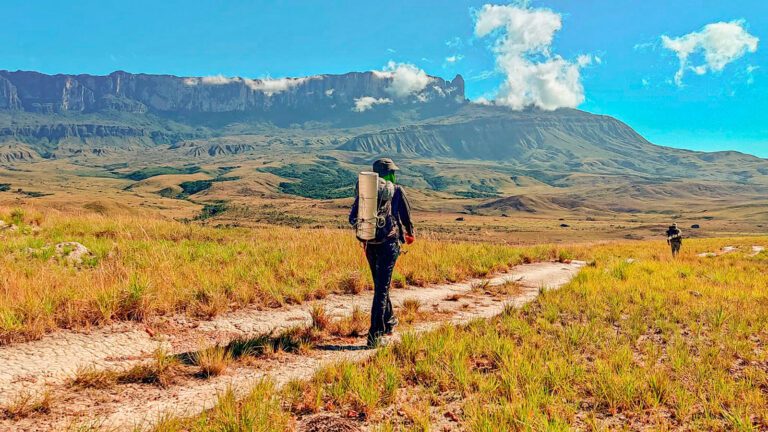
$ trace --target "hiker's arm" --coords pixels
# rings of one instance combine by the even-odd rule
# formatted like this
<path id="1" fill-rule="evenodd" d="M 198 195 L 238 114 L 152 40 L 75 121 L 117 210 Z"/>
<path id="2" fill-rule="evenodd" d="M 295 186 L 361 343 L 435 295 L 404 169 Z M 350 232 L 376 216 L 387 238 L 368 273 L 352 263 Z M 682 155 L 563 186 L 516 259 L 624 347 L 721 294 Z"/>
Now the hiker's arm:
<path id="1" fill-rule="evenodd" d="M 413 224 L 411 218 L 411 211 L 409 202 L 405 193 L 405 190 L 401 187 L 399 187 L 400 192 L 399 196 L 401 201 L 398 207 L 398 214 L 397 216 L 402 224 L 406 234 L 414 237 L 414 229 Z"/>
<path id="2" fill-rule="evenodd" d="M 350 225 L 355 226 L 357 222 L 359 200 L 357 196 L 356 196 L 353 204 L 350 211 L 349 217 L 349 221 Z"/>
<path id="3" fill-rule="evenodd" d="M 352 206 L 350 212 L 348 220 L 350 225 L 356 226 L 357 222 L 358 215 L 359 197 L 359 183 L 356 183 L 354 190 L 354 201 Z"/>

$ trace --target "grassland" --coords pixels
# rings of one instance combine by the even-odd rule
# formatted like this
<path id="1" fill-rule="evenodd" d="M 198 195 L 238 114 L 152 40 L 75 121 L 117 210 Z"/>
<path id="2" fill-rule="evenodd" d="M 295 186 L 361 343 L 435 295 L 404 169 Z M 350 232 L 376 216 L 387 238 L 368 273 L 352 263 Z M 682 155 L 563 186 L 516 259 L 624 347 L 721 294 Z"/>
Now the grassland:
<path id="1" fill-rule="evenodd" d="M 189 166 L 181 168 L 170 167 L 168 166 L 160 166 L 156 167 L 149 167 L 126 174 L 121 176 L 131 180 L 138 181 L 144 180 L 148 178 L 161 175 L 178 174 L 192 174 L 200 172 L 201 168 L 197 166 Z"/>
<path id="2" fill-rule="evenodd" d="M 470 430 L 474 431 L 525 430 L 765 430 L 768 426 L 768 350 L 768 253 L 750 256 L 750 245 L 768 243 L 768 238 L 711 239 L 686 242 L 684 253 L 674 261 L 663 242 L 612 244 L 576 251 L 594 260 L 569 285 L 557 291 L 543 293 L 537 301 L 520 310 L 510 309 L 492 321 L 477 321 L 462 327 L 447 326 L 426 335 L 404 335 L 401 342 L 380 351 L 365 364 L 340 363 L 321 371 L 309 382 L 294 382 L 279 391 L 265 381 L 244 400 L 238 402 L 228 393 L 214 409 L 192 419 L 165 419 L 156 431 L 249 430 L 257 419 L 275 419 L 275 423 L 261 423 L 261 431 L 292 430 L 297 419 L 320 411 L 365 423 L 380 431 Z M 740 249 L 717 257 L 699 257 L 696 253 L 720 250 L 728 244 Z"/>
<path id="3" fill-rule="evenodd" d="M 146 217 L 83 215 L 70 216 L 16 209 L 0 209 L 0 219 L 18 228 L 0 230 L 0 343 L 35 338 L 57 328 L 78 328 L 125 320 L 147 320 L 157 316 L 181 313 L 205 317 L 250 304 L 273 306 L 321 298 L 330 293 L 371 287 L 370 278 L 361 248 L 349 231 L 329 229 L 296 229 L 262 225 L 254 228 L 215 228 Z M 434 282 L 453 281 L 505 269 L 520 262 L 555 258 L 559 253 L 557 247 L 516 248 L 498 245 L 447 243 L 421 238 L 399 262 L 395 276 L 396 282 L 420 285 Z M 72 241 L 85 245 L 92 253 L 80 264 L 72 264 L 55 252 L 53 245 Z"/>
<path id="4" fill-rule="evenodd" d="M 441 240 L 491 242 L 518 245 L 584 242 L 609 239 L 661 239 L 664 227 L 674 220 L 686 229 L 686 235 L 730 237 L 764 232 L 767 221 L 765 195 L 749 195 L 723 185 L 680 182 L 663 187 L 610 176 L 558 174 L 559 181 L 534 171 L 519 172 L 509 167 L 480 162 L 398 159 L 404 171 L 398 178 L 407 189 L 420 233 L 428 232 Z M 186 157 L 159 147 L 136 152 L 118 152 L 106 157 L 82 157 L 45 160 L 0 167 L 0 208 L 35 207 L 41 212 L 62 211 L 73 213 L 95 211 L 105 215 L 130 215 L 193 220 L 206 204 L 227 203 L 227 210 L 207 218 L 207 224 L 248 226 L 265 223 L 293 226 L 338 228 L 344 222 L 354 186 L 354 172 L 370 168 L 370 160 L 342 152 L 330 151 L 319 156 L 286 146 L 270 147 L 267 155 L 260 151 L 253 154 L 210 158 Z M 478 194 L 489 194 L 487 198 L 465 198 Z M 308 199 L 302 196 L 334 199 Z M 701 229 L 688 229 L 696 223 Z"/>

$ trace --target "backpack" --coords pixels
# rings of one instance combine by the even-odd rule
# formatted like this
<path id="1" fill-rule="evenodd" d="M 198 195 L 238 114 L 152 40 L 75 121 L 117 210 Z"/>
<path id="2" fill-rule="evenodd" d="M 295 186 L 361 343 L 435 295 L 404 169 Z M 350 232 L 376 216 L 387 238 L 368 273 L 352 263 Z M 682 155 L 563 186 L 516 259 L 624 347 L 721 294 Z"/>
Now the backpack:
<path id="1" fill-rule="evenodd" d="M 377 198 L 377 222 L 375 239 L 367 241 L 372 244 L 382 243 L 397 235 L 398 229 L 392 210 L 393 199 L 396 191 L 396 186 L 391 182 L 379 178 Z"/>

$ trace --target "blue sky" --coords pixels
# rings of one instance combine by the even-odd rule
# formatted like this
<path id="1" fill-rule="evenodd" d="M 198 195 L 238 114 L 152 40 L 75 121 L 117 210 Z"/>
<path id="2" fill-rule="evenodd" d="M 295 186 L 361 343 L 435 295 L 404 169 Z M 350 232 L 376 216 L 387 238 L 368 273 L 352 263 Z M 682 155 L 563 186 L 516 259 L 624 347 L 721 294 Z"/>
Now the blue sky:
<path id="1" fill-rule="evenodd" d="M 115 70 L 195 76 L 217 75 L 254 77 L 282 77 L 381 69 L 391 60 L 413 64 L 431 74 L 449 79 L 459 72 L 466 78 L 468 98 L 493 98 L 505 76 L 499 69 L 491 45 L 495 38 L 475 36 L 475 14 L 487 1 L 251 1 L 239 0 L 197 1 L 107 1 L 9 0 L 3 3 L 6 26 L 0 27 L 0 69 L 38 70 L 47 73 L 83 73 L 104 74 Z M 656 144 L 703 150 L 733 149 L 768 157 L 768 4 L 763 0 L 644 0 L 536 0 L 529 2 L 529 8 L 548 8 L 562 16 L 562 29 L 556 33 L 550 51 L 573 63 L 583 53 L 601 59 L 580 69 L 585 99 L 579 108 L 620 118 Z M 678 37 L 701 30 L 707 24 L 740 20 L 745 31 L 760 40 L 758 48 L 730 62 L 721 70 L 698 75 L 687 70 L 681 86 L 673 81 L 680 64 L 674 52 L 662 46 L 661 36 Z M 691 63 L 702 64 L 701 54 L 693 53 Z M 445 60 L 455 55 L 455 62 Z"/>

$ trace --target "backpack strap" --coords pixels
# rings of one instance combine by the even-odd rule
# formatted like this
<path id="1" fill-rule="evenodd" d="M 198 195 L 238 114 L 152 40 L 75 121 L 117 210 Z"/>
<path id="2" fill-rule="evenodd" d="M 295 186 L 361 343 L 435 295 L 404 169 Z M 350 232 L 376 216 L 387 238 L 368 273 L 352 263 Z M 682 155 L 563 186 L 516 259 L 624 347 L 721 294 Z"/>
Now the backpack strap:
<path id="1" fill-rule="evenodd" d="M 393 183 L 380 178 L 379 183 L 377 209 L 377 228 L 384 228 L 387 224 L 388 220 L 392 215 L 392 203 L 396 188 L 396 187 Z"/>

